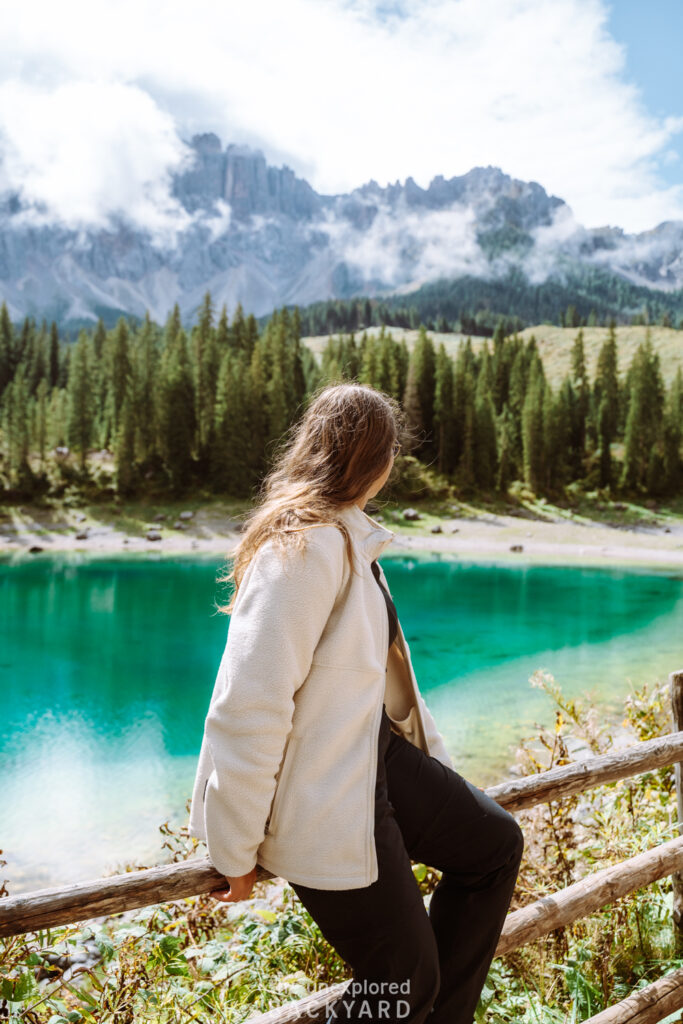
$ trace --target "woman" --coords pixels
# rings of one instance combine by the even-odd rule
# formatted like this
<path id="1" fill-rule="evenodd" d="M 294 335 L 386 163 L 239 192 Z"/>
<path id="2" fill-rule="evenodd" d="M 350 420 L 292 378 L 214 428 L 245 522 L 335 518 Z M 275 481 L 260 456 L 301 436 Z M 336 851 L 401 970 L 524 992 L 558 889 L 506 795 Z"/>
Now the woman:
<path id="1" fill-rule="evenodd" d="M 364 505 L 382 489 L 392 470 L 401 423 L 398 405 L 383 393 L 355 382 L 329 385 L 314 398 L 270 472 L 235 553 L 229 632 L 208 713 L 192 801 L 191 834 L 206 840 L 213 865 L 227 878 L 228 888 L 212 894 L 228 903 L 250 897 L 258 863 L 269 873 L 287 879 L 327 940 L 353 969 L 353 981 L 330 1011 L 328 1020 L 382 1020 L 444 1024 L 471 1024 L 514 888 L 524 843 L 516 819 L 456 772 L 418 687 L 406 642 L 378 558 L 395 535 L 365 514 Z M 411 868 L 411 860 L 431 865 L 443 872 L 427 911 Z"/>

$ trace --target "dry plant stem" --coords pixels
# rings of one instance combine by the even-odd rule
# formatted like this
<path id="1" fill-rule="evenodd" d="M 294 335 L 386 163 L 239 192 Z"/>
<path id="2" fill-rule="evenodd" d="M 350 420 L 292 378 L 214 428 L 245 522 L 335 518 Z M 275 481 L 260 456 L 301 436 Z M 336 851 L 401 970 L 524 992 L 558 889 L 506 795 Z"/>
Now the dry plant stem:
<path id="1" fill-rule="evenodd" d="M 683 967 L 670 975 L 633 994 L 617 1004 L 588 1019 L 584 1024 L 655 1024 L 670 1014 L 683 1007 Z"/>
<path id="2" fill-rule="evenodd" d="M 683 955 L 683 873 L 678 872 L 673 875 L 673 913 L 675 946 L 678 955 Z M 683 729 L 683 671 L 671 672 L 669 677 L 671 700 L 672 721 L 674 729 Z M 683 834 L 683 783 L 680 763 L 675 763 L 675 783 L 679 834 Z"/>
<path id="3" fill-rule="evenodd" d="M 626 895 L 683 867 L 683 837 L 678 837 L 611 867 L 600 870 L 553 894 L 543 897 L 535 903 L 508 914 L 496 952 L 498 957 L 519 946 L 535 940 L 558 928 L 565 926 Z"/>

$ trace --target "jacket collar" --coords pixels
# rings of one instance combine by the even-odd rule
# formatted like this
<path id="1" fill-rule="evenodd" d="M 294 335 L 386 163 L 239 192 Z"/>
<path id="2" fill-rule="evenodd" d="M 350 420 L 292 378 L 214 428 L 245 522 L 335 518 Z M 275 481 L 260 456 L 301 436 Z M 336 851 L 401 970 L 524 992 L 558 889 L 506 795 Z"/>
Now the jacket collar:
<path id="1" fill-rule="evenodd" d="M 394 539 L 395 533 L 375 521 L 355 504 L 343 506 L 339 509 L 339 516 L 347 527 L 355 543 L 371 561 L 378 557 L 381 553 Z"/>

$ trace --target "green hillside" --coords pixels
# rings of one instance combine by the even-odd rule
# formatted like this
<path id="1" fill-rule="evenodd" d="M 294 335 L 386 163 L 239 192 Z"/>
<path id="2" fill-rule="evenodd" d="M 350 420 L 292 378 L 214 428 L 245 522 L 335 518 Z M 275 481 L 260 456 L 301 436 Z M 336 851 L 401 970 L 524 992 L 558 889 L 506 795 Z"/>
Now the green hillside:
<path id="1" fill-rule="evenodd" d="M 570 371 L 570 352 L 579 328 L 565 328 L 547 324 L 539 324 L 518 332 L 518 336 L 526 341 L 535 336 L 548 380 L 556 387 Z M 683 368 L 683 331 L 655 325 L 649 328 L 653 345 L 660 358 L 663 378 L 667 386 L 671 383 L 679 366 Z M 619 361 L 619 374 L 623 377 L 639 344 L 644 342 L 647 328 L 643 326 L 620 326 L 616 328 Z M 590 378 L 594 380 L 599 350 L 608 335 L 608 327 L 583 327 L 587 368 Z M 429 336 L 437 347 L 441 342 L 450 356 L 455 357 L 459 345 L 467 340 L 466 334 L 431 332 Z M 419 331 L 392 326 L 386 330 L 398 342 L 405 340 L 408 350 L 413 350 Z M 331 335 L 304 337 L 301 341 L 311 350 L 319 361 Z M 488 338 L 471 336 L 472 349 L 478 353 L 486 343 L 492 349 L 492 340 Z M 369 336 L 377 336 L 382 328 L 372 326 L 367 332 Z M 356 340 L 360 338 L 363 332 L 356 332 Z"/>

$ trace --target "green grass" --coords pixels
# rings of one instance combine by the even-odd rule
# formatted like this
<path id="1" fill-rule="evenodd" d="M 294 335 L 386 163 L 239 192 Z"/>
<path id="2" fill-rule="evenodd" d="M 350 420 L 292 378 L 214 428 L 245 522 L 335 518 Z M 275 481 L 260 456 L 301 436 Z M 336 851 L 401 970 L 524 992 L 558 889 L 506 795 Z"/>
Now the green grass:
<path id="1" fill-rule="evenodd" d="M 541 323 L 518 332 L 526 342 L 534 334 L 547 377 L 555 388 L 570 371 L 572 346 L 579 328 L 564 328 Z M 663 376 L 667 386 L 671 383 L 679 366 L 683 368 L 683 331 L 653 325 L 650 329 L 653 346 L 660 356 Z M 620 376 L 624 375 L 639 344 L 645 340 L 647 327 L 643 326 L 618 326 L 616 330 Z M 603 327 L 585 327 L 583 331 L 587 367 L 590 379 L 594 380 L 600 347 L 607 337 L 608 329 Z M 449 333 L 428 332 L 436 347 L 442 342 L 449 356 L 455 359 L 460 344 L 467 339 L 465 335 Z M 390 326 L 387 331 L 398 342 L 405 338 L 408 349 L 412 350 L 418 335 L 418 331 Z M 319 359 L 330 337 L 338 338 L 337 334 L 303 338 L 304 342 Z M 491 338 L 471 337 L 473 350 L 478 353 L 486 343 L 492 349 Z M 380 328 L 373 328 L 368 333 L 378 335 Z M 358 342 L 362 332 L 358 331 L 355 336 Z"/>

